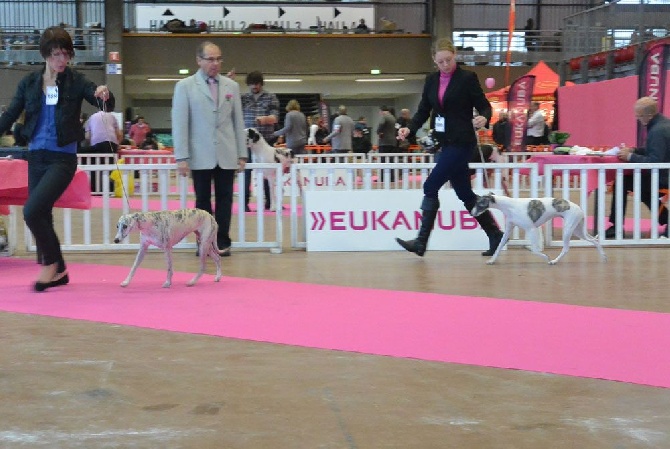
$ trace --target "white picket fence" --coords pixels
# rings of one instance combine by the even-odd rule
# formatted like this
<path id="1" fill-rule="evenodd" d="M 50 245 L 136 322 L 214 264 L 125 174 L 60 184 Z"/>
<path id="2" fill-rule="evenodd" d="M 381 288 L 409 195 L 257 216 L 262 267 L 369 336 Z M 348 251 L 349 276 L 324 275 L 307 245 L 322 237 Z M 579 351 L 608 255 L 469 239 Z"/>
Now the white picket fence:
<path id="1" fill-rule="evenodd" d="M 276 184 L 272 186 L 288 207 L 288 217 L 283 213 L 268 213 L 263 211 L 262 189 L 253 189 L 259 193 L 254 199 L 255 213 L 238 213 L 244 210 L 244 173 L 238 175 L 236 189 L 234 223 L 230 230 L 234 248 L 265 249 L 277 254 L 284 250 L 284 224 L 287 220 L 290 227 L 290 248 L 305 248 L 306 213 L 302 208 L 302 192 L 310 189 L 351 191 L 377 189 L 392 191 L 396 189 L 420 189 L 433 166 L 432 155 L 402 154 L 401 162 L 369 162 L 393 159 L 394 155 L 346 155 L 316 155 L 302 156 L 291 166 L 290 173 L 284 175 L 280 164 L 247 164 L 250 169 L 276 169 Z M 91 210 L 64 209 L 58 214 L 56 226 L 64 251 L 93 251 L 136 250 L 140 244 L 137 235 L 125 242 L 114 245 L 115 226 L 119 216 L 129 212 L 185 208 L 194 206 L 194 195 L 189 192 L 190 179 L 178 176 L 174 164 L 117 164 L 106 158 L 102 164 L 81 164 L 80 169 L 96 175 L 94 206 Z M 641 170 L 651 169 L 653 183 L 659 184 L 658 169 L 670 169 L 670 164 L 624 164 L 544 165 L 544 176 L 539 176 L 536 164 L 520 162 L 470 164 L 476 171 L 473 180 L 473 188 L 502 190 L 512 197 L 558 196 L 571 199 L 596 219 L 592 233 L 597 233 L 604 245 L 669 245 L 670 240 L 658 238 L 658 207 L 654 206 L 650 212 L 640 201 L 638 187 L 629 202 L 633 226 L 633 238 L 624 238 L 620 230 L 617 239 L 604 240 L 609 207 L 605 170 L 615 170 L 619 186 L 624 170 L 634 169 L 636 186 L 640 185 Z M 135 184 L 134 193 L 116 199 L 110 188 L 110 172 L 119 169 L 125 182 Z M 545 227 L 545 246 L 561 246 L 560 233 L 561 220 L 555 220 Z M 588 190 L 588 173 L 598 173 L 598 188 L 592 195 Z M 30 233 L 24 229 L 26 251 L 36 251 Z M 528 245 L 517 229 L 509 245 Z M 17 231 L 16 218 L 20 207 L 11 207 L 14 214 L 10 219 L 10 230 Z M 177 248 L 195 248 L 195 238 L 187 238 Z M 254 185 L 261 185 L 262 172 L 254 170 Z M 652 189 L 654 205 L 659 198 L 658 189 Z M 621 215 L 621 202 L 616 207 L 616 213 Z M 574 240 L 576 246 L 585 244 Z M 579 170 L 579 176 L 570 175 Z M 126 184 L 125 193 L 130 189 Z"/>

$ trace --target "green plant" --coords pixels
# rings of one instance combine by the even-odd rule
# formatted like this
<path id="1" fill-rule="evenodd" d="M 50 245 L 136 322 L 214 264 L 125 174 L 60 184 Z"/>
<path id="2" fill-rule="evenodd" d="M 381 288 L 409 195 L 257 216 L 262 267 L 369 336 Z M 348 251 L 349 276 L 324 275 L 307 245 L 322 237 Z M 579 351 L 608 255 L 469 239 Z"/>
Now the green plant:
<path id="1" fill-rule="evenodd" d="M 567 140 L 570 136 L 570 133 L 559 131 L 551 131 L 548 137 L 551 144 L 554 144 L 563 145 Z"/>

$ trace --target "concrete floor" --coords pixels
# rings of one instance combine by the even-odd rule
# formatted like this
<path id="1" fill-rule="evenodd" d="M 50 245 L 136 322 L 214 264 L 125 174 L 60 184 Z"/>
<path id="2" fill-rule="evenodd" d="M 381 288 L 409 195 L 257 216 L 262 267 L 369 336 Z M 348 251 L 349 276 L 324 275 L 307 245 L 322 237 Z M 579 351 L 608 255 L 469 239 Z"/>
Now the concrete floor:
<path id="1" fill-rule="evenodd" d="M 404 448 L 550 449 L 555 448 L 621 449 L 670 448 L 670 390 L 609 381 L 295 347 L 0 312 L 0 448 L 176 448 L 323 449 Z M 560 264 L 551 268 L 523 249 L 506 250 L 496 266 L 490 266 L 475 252 L 430 252 L 422 259 L 408 253 L 310 253 L 289 250 L 277 256 L 265 251 L 235 251 L 231 258 L 224 259 L 224 274 L 232 276 L 463 295 L 483 296 L 669 313 L 667 248 L 605 248 L 610 262 L 601 263 L 594 248 L 573 248 Z M 131 266 L 133 253 L 95 254 L 67 254 L 69 262 L 101 262 Z M 196 271 L 197 258 L 183 251 L 175 257 L 175 270 Z M 165 268 L 162 254 L 152 253 L 144 260 L 143 267 Z"/>

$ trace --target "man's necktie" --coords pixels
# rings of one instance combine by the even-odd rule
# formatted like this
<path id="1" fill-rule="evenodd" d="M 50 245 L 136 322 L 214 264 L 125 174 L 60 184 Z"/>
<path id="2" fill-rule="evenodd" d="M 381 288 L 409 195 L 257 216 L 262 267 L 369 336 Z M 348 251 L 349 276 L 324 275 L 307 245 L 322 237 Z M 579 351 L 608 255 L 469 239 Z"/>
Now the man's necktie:
<path id="1" fill-rule="evenodd" d="M 218 83 L 216 79 L 214 78 L 209 78 L 208 77 L 207 82 L 209 86 L 210 92 L 214 100 L 215 104 L 218 104 Z"/>

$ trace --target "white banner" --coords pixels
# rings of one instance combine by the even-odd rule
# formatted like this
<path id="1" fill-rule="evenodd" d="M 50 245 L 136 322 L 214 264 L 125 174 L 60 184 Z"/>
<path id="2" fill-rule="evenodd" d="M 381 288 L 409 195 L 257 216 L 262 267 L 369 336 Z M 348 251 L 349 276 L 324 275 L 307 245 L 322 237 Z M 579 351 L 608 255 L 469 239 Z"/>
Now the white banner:
<path id="1" fill-rule="evenodd" d="M 421 211 L 419 207 L 423 197 L 423 191 L 413 190 L 305 191 L 304 211 L 306 218 L 307 251 L 376 251 L 403 250 L 395 241 L 396 236 L 407 240 L 415 238 L 421 223 Z M 441 205 L 428 245 L 428 250 L 486 250 L 489 246 L 488 238 L 474 218 L 464 208 L 462 203 L 456 196 L 453 190 L 441 190 L 439 196 Z M 494 216 L 502 228 L 504 217 L 500 211 L 493 210 Z M 486 194 L 490 190 L 478 192 Z"/>
<path id="2" fill-rule="evenodd" d="M 355 28 L 359 23 L 360 19 L 364 19 L 369 26 L 373 29 L 375 22 L 373 6 L 359 5 L 345 6 L 339 5 L 298 5 L 257 6 L 229 4 L 224 6 L 220 4 L 204 5 L 155 4 L 137 4 L 135 8 L 135 27 L 140 30 L 159 31 L 164 24 L 173 19 L 183 20 L 188 26 L 192 19 L 198 22 L 205 22 L 208 26 L 210 31 L 242 31 L 253 24 L 280 27 L 294 31 L 309 31 L 311 26 L 339 30 L 346 28 Z M 173 15 L 163 15 L 168 9 Z"/>

